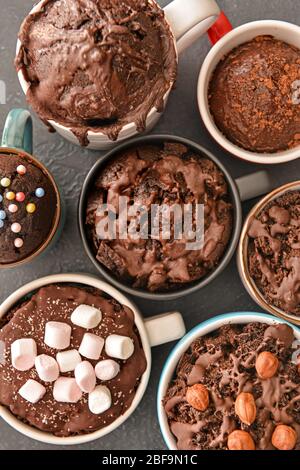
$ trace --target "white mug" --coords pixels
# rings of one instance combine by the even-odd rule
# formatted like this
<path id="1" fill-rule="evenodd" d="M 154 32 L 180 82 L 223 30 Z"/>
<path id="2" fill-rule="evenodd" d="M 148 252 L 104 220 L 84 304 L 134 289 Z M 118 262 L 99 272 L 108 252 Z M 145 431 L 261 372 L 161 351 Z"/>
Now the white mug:
<path id="1" fill-rule="evenodd" d="M 188 47 L 208 30 L 213 24 L 220 14 L 220 10 L 215 0 L 173 0 L 170 4 L 165 7 L 164 11 L 172 32 L 176 49 L 180 53 Z M 86 148 L 97 150 L 108 150 L 124 140 L 135 136 L 138 132 L 134 123 L 131 123 L 124 126 L 120 132 L 117 141 L 111 141 L 104 133 L 89 131 L 88 136 L 89 144 Z M 56 121 L 50 120 L 49 123 L 59 134 L 67 140 L 75 144 L 80 145 L 79 141 L 70 128 L 64 126 Z M 149 132 L 155 125 L 161 116 L 157 109 L 153 107 L 148 114 L 146 122 L 146 132 Z M 23 92 L 26 94 L 30 85 L 26 80 L 22 70 L 19 70 L 18 76 Z M 34 6 L 30 13 L 31 14 L 38 12 L 44 4 L 44 0 L 42 0 Z M 167 104 L 168 98 L 174 83 L 171 83 L 169 88 L 164 97 L 164 107 Z M 17 48 L 17 56 L 22 45 L 18 39 Z M 154 3 L 156 0 L 149 0 Z"/>
<path id="2" fill-rule="evenodd" d="M 176 440 L 170 429 L 166 412 L 163 405 L 163 401 L 170 383 L 173 378 L 180 359 L 194 341 L 203 336 L 212 333 L 224 325 L 229 324 L 244 324 L 254 322 L 264 323 L 270 325 L 281 323 L 288 324 L 293 329 L 296 340 L 300 340 L 300 329 L 291 324 L 267 314 L 252 312 L 237 312 L 220 315 L 209 319 L 198 325 L 185 335 L 181 340 L 174 348 L 171 352 L 164 366 L 161 376 L 158 390 L 157 401 L 157 408 L 160 427 L 166 446 L 171 450 L 177 450 Z"/>
<path id="3" fill-rule="evenodd" d="M 300 27 L 296 25 L 281 21 L 271 20 L 262 20 L 248 23 L 236 28 L 229 32 L 225 30 L 226 36 L 214 38 L 216 42 L 204 61 L 200 73 L 198 83 L 198 105 L 203 122 L 208 131 L 217 143 L 227 151 L 238 158 L 254 163 L 267 164 L 276 164 L 288 162 L 296 159 L 300 157 L 300 147 L 271 154 L 250 152 L 234 144 L 224 136 L 222 132 L 218 129 L 210 112 L 208 100 L 208 88 L 213 73 L 217 65 L 223 57 L 236 47 L 255 38 L 260 35 L 270 35 L 280 40 L 300 48 Z"/>
<path id="4" fill-rule="evenodd" d="M 84 434 L 76 436 L 64 437 L 57 437 L 50 433 L 44 432 L 24 423 L 11 413 L 8 408 L 0 405 L 0 415 L 8 424 L 21 433 L 35 440 L 49 444 L 62 445 L 73 445 L 86 443 L 100 438 L 113 431 L 127 420 L 135 410 L 139 404 L 147 388 L 151 370 L 151 347 L 181 338 L 185 333 L 185 328 L 182 316 L 179 312 L 171 312 L 145 319 L 144 319 L 136 306 L 124 295 L 108 284 L 92 276 L 83 274 L 60 274 L 49 276 L 35 280 L 25 285 L 17 290 L 6 299 L 0 306 L 0 318 L 2 318 L 10 309 L 30 295 L 30 294 L 44 286 L 55 283 L 78 284 L 82 286 L 95 288 L 109 295 L 121 304 L 130 308 L 134 314 L 136 326 L 139 332 L 143 348 L 147 362 L 147 367 L 142 377 L 131 406 L 126 412 L 105 428 L 96 431 L 89 434 Z"/>

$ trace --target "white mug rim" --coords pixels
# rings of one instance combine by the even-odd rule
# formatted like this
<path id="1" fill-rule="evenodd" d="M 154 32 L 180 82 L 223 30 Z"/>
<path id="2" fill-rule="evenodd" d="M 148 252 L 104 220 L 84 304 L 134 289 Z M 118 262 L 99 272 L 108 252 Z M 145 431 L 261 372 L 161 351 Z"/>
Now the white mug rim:
<path id="1" fill-rule="evenodd" d="M 220 146 L 231 154 L 245 161 L 262 164 L 276 164 L 283 163 L 295 160 L 300 157 L 300 147 L 275 153 L 257 153 L 248 151 L 236 145 L 226 138 L 222 132 L 218 129 L 210 112 L 208 104 L 206 84 L 212 73 L 210 70 L 211 64 L 217 55 L 232 41 L 244 32 L 253 30 L 253 37 L 255 37 L 255 30 L 259 27 L 276 27 L 294 32 L 295 34 L 300 35 L 300 27 L 290 22 L 278 20 L 259 20 L 246 23 L 235 28 L 224 36 L 214 45 L 205 58 L 200 71 L 197 88 L 197 94 L 198 106 L 202 120 L 206 128 L 213 138 Z"/>
<path id="2" fill-rule="evenodd" d="M 0 417 L 6 421 L 9 425 L 19 432 L 28 437 L 43 443 L 55 445 L 75 445 L 87 443 L 103 437 L 116 429 L 120 426 L 132 415 L 142 399 L 147 388 L 151 371 L 151 350 L 148 336 L 142 316 L 137 306 L 122 293 L 107 283 L 90 274 L 72 273 L 68 274 L 55 274 L 36 279 L 22 286 L 12 293 L 0 306 L 0 319 L 15 305 L 25 296 L 44 286 L 55 283 L 74 283 L 96 288 L 108 294 L 123 305 L 127 306 L 134 312 L 135 322 L 139 332 L 147 362 L 147 367 L 142 377 L 131 405 L 126 412 L 106 427 L 88 434 L 84 434 L 76 436 L 62 437 L 54 436 L 53 434 L 39 430 L 30 425 L 23 422 L 15 416 L 5 407 L 0 404 Z"/>
<path id="3" fill-rule="evenodd" d="M 182 338 L 171 351 L 164 365 L 160 378 L 157 396 L 157 409 L 159 425 L 165 444 L 169 450 L 177 450 L 176 441 L 169 427 L 168 420 L 162 402 L 179 361 L 181 357 L 187 350 L 192 343 L 198 338 L 207 334 L 211 333 L 225 324 L 241 324 L 253 322 L 265 323 L 269 325 L 280 323 L 289 325 L 294 331 L 295 338 L 300 340 L 300 328 L 287 321 L 266 313 L 242 311 L 222 314 L 211 318 L 197 325 Z"/>

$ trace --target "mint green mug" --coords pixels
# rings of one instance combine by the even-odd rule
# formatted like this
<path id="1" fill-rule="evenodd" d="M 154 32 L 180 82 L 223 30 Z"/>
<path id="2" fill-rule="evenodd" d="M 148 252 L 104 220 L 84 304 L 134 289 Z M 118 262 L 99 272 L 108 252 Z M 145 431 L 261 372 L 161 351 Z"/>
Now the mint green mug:
<path id="1" fill-rule="evenodd" d="M 56 198 L 56 207 L 51 228 L 45 240 L 32 252 L 28 255 L 14 262 L 2 263 L 0 258 L 0 269 L 11 268 L 19 266 L 32 261 L 55 244 L 61 234 L 65 218 L 65 210 L 59 189 L 52 175 L 46 167 L 32 155 L 33 149 L 33 127 L 31 114 L 26 109 L 12 109 L 9 113 L 5 122 L 0 149 L 0 155 L 17 156 L 20 160 L 24 160 L 24 165 L 29 163 L 39 169 L 50 182 L 54 190 Z M 6 214 L 3 208 L 0 208 L 3 215 L 6 219 Z M 16 206 L 17 199 L 10 201 Z M 5 196 L 2 194 L 1 202 Z M 2 179 L 6 175 L 0 175 Z M 17 196 L 13 193 L 13 199 Z"/>

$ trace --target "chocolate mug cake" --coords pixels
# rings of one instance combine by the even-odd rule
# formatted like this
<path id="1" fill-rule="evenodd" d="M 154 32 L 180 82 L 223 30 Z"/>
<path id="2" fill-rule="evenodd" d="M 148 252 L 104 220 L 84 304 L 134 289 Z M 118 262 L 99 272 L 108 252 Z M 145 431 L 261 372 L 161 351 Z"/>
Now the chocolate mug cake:
<path id="1" fill-rule="evenodd" d="M 225 252 L 230 240 L 233 227 L 233 207 L 225 175 L 213 161 L 180 143 L 164 142 L 160 144 L 134 146 L 122 152 L 106 165 L 95 178 L 93 184 L 89 187 L 85 211 L 85 230 L 96 259 L 119 279 L 131 286 L 153 292 L 162 292 L 171 291 L 203 278 L 217 267 Z M 153 224 L 148 224 L 146 236 L 140 234 L 137 238 L 130 236 L 122 237 L 119 232 L 104 237 L 101 231 L 105 214 L 99 211 L 104 204 L 110 204 L 110 211 L 117 215 L 116 223 L 120 227 L 124 211 L 119 212 L 118 206 L 121 196 L 125 197 L 130 206 L 142 207 L 146 214 L 145 219 L 150 220 L 154 205 L 171 207 L 175 204 L 181 208 L 188 204 L 195 208 L 197 204 L 204 206 L 204 245 L 196 249 L 190 249 L 184 236 L 180 239 L 175 237 L 175 219 L 172 219 L 170 233 L 167 237 L 161 225 L 158 236 L 154 238 L 151 230 Z M 137 215 L 128 218 L 127 222 L 138 219 Z"/>
<path id="2" fill-rule="evenodd" d="M 47 240 L 54 226 L 59 204 L 57 190 L 50 178 L 40 166 L 32 159 L 23 155 L 4 153 L 0 153 L 0 267 L 20 262 L 34 254 Z"/>
<path id="3" fill-rule="evenodd" d="M 246 150 L 258 153 L 275 153 L 291 149 L 300 146 L 300 104 L 296 92 L 300 77 L 300 49 L 270 36 L 265 35 L 256 37 L 250 41 L 236 47 L 221 60 L 212 75 L 209 87 L 208 96 L 210 111 L 218 128 L 229 141 Z"/>
<path id="4" fill-rule="evenodd" d="M 147 365 L 146 359 L 132 311 L 115 300 L 95 289 L 62 284 L 52 284 L 40 289 L 28 299 L 11 309 L 1 321 L 0 330 L 0 343 L 4 352 L 0 358 L 0 404 L 10 410 L 17 418 L 34 427 L 60 437 L 72 436 L 89 433 L 108 426 L 129 409 Z"/>
<path id="5" fill-rule="evenodd" d="M 246 324 L 228 324 L 194 341 L 180 359 L 174 377 L 167 390 L 163 403 L 170 429 L 174 436 L 179 450 L 300 450 L 300 382 L 299 347 L 295 342 L 294 330 L 286 324 L 267 325 L 263 323 L 254 322 Z"/>
<path id="6" fill-rule="evenodd" d="M 289 191 L 269 203 L 250 221 L 247 234 L 249 239 L 248 246 L 248 270 L 251 277 L 268 304 L 276 307 L 289 314 L 300 316 L 300 191 Z"/>
<path id="7" fill-rule="evenodd" d="M 87 137 L 88 131 L 100 132 L 107 135 L 111 140 L 116 140 L 121 129 L 128 124 L 135 123 L 138 131 L 143 132 L 146 126 L 146 119 L 152 107 L 162 111 L 164 96 L 176 79 L 177 71 L 177 56 L 172 33 L 161 9 L 154 1 L 146 0 L 107 1 L 65 0 L 44 0 L 41 4 L 38 12 L 29 15 L 24 21 L 19 34 L 21 45 L 16 61 L 18 71 L 22 70 L 25 79 L 28 83 L 27 100 L 43 121 L 48 122 L 52 120 L 71 129 L 83 145 L 88 145 Z"/>

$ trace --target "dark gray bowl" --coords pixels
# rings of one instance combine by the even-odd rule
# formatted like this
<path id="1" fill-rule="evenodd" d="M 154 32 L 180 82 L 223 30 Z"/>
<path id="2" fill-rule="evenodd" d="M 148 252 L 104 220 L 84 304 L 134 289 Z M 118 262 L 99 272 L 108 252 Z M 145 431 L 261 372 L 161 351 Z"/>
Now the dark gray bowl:
<path id="1" fill-rule="evenodd" d="M 211 282 L 223 271 L 230 261 L 236 249 L 240 234 L 242 222 L 242 212 L 240 195 L 236 183 L 228 171 L 218 159 L 217 157 L 201 146 L 187 139 L 170 135 L 150 135 L 152 136 L 139 137 L 126 142 L 118 146 L 97 161 L 88 174 L 84 182 L 79 200 L 78 213 L 78 220 L 80 233 L 85 250 L 94 265 L 102 276 L 111 284 L 129 294 L 146 299 L 153 300 L 173 300 L 195 292 L 206 286 Z M 218 266 L 206 276 L 198 281 L 188 284 L 181 288 L 175 291 L 157 293 L 153 293 L 146 290 L 134 288 L 119 279 L 106 268 L 96 260 L 94 253 L 87 236 L 85 228 L 85 216 L 87 197 L 89 190 L 92 186 L 95 179 L 105 165 L 119 153 L 131 147 L 137 146 L 141 144 L 158 144 L 164 141 L 176 142 L 184 144 L 192 149 L 197 153 L 211 159 L 220 169 L 224 174 L 228 184 L 229 191 L 233 206 L 234 214 L 233 228 L 231 240 Z"/>

